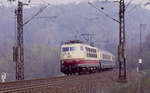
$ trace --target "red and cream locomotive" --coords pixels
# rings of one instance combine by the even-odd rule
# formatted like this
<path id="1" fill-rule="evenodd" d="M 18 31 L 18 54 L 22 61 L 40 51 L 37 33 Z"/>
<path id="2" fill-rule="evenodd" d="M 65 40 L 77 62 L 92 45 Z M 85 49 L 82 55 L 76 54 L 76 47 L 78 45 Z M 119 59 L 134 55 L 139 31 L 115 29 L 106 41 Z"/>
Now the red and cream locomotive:
<path id="1" fill-rule="evenodd" d="M 90 45 L 82 43 L 82 42 L 75 40 L 74 41 L 70 41 L 65 43 L 61 45 L 60 59 L 61 65 L 61 72 L 68 75 L 69 74 L 73 74 L 77 73 L 81 74 L 81 72 L 91 72 L 98 71 L 102 69 L 109 68 L 114 68 L 115 64 L 115 62 L 113 54 L 112 54 L 108 52 L 103 50 L 99 50 L 99 49 Z"/>

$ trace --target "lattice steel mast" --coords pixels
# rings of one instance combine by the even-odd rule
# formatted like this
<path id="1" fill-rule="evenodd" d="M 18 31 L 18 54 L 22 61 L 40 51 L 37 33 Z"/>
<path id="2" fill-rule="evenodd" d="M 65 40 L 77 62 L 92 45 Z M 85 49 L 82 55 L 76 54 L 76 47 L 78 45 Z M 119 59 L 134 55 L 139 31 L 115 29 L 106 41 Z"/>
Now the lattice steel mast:
<path id="1" fill-rule="evenodd" d="M 120 24 L 119 29 L 119 40 L 118 51 L 118 55 L 119 69 L 119 80 L 123 81 L 126 80 L 126 52 L 125 54 L 126 46 L 125 48 L 126 44 L 125 29 L 125 5 L 124 0 L 120 0 L 119 16 L 119 23 L 120 21 L 119 26 Z"/>
<path id="2" fill-rule="evenodd" d="M 15 11 L 15 13 L 17 17 L 17 45 L 15 46 L 16 54 L 15 53 L 16 56 L 14 60 L 16 61 L 16 80 L 24 80 L 24 54 L 23 39 L 23 3 L 18 1 L 18 7 Z"/>

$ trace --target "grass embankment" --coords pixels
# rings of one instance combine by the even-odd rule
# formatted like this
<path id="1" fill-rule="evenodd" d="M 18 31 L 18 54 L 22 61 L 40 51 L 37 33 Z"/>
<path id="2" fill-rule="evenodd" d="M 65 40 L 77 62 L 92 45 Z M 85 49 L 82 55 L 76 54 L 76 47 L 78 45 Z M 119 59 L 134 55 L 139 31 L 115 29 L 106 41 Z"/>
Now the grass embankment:
<path id="1" fill-rule="evenodd" d="M 121 83 L 115 86 L 106 88 L 100 92 L 98 93 L 150 93 L 150 70 L 148 71 L 143 71 L 141 72 L 142 76 L 143 77 L 133 80 L 129 80 L 128 83 L 121 84 Z"/>
<path id="2" fill-rule="evenodd" d="M 91 79 L 87 79 L 75 82 L 77 81 L 73 81 L 69 83 L 69 80 L 68 83 L 64 83 L 67 85 L 63 85 L 58 88 L 54 89 L 50 89 L 50 87 L 47 91 L 49 92 L 43 92 L 46 93 L 150 93 L 150 71 L 144 71 L 140 73 L 138 73 L 135 71 L 129 71 L 128 74 L 128 82 L 126 83 L 121 83 L 117 82 L 118 78 L 118 73 L 114 71 L 113 73 L 105 73 L 105 75 L 100 74 L 96 77 Z M 54 90 L 53 92 L 51 91 Z"/>

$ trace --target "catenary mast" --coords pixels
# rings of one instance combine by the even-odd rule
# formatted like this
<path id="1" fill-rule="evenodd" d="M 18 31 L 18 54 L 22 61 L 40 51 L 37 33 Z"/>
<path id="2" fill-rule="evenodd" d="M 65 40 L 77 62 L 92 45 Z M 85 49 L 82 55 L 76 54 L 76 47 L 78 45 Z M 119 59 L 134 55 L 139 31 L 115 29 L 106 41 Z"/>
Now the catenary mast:
<path id="1" fill-rule="evenodd" d="M 24 80 L 24 54 L 23 39 L 23 3 L 19 1 L 18 2 L 18 7 L 15 11 L 15 14 L 17 17 L 16 16 L 17 20 L 17 43 L 15 47 L 14 45 L 14 51 L 15 49 L 14 53 L 14 57 L 15 55 L 14 60 L 16 63 L 16 80 Z"/>
<path id="2" fill-rule="evenodd" d="M 126 44 L 125 29 L 125 5 L 124 0 L 120 0 L 119 5 L 120 3 L 119 12 L 119 40 L 118 51 L 118 55 L 119 69 L 119 80 L 122 81 L 126 81 L 126 55 L 125 50 L 126 52 L 126 46 L 125 48 Z"/>

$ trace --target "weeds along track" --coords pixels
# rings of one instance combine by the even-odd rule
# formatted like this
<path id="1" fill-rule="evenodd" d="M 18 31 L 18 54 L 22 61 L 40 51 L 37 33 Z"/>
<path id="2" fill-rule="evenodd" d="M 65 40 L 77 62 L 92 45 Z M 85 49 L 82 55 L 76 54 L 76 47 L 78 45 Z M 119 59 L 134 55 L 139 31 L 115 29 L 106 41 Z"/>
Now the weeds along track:
<path id="1" fill-rule="evenodd" d="M 0 86 L 0 93 L 45 93 L 44 91 L 48 91 L 50 89 L 51 92 L 56 89 L 61 88 L 63 87 L 64 89 L 72 86 L 73 87 L 79 87 L 81 83 L 85 83 L 89 81 L 93 81 L 98 79 L 102 79 L 107 77 L 108 78 L 112 78 L 113 75 L 116 75 L 117 71 L 118 70 L 109 70 L 111 71 L 106 71 L 98 73 L 85 75 L 75 76 L 66 76 L 50 78 L 42 79 L 27 80 L 21 81 L 11 82 L 5 83 L 1 83 Z M 39 91 L 43 91 L 43 92 L 39 92 Z"/>

